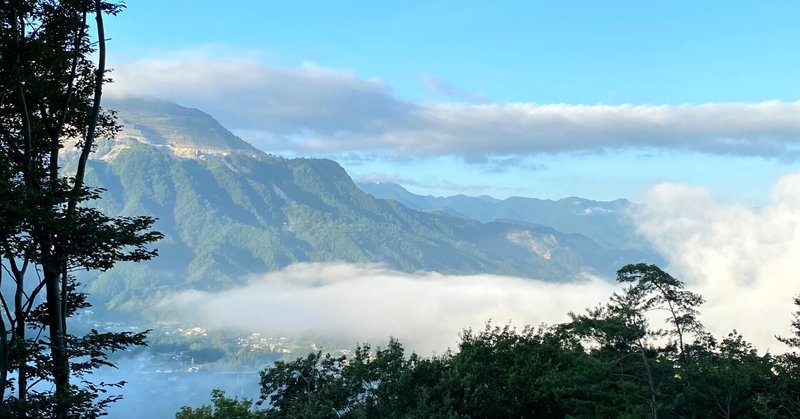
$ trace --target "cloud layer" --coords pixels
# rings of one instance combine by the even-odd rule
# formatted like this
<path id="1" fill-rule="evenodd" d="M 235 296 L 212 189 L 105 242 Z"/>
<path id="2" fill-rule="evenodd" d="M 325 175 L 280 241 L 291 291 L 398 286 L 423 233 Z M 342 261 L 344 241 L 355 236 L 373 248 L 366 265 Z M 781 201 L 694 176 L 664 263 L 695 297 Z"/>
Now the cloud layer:
<path id="1" fill-rule="evenodd" d="M 206 327 L 258 331 L 271 334 L 310 334 L 363 342 L 381 343 L 394 335 L 411 348 L 426 354 L 456 346 L 459 331 L 469 327 L 481 329 L 490 318 L 496 324 L 533 325 L 566 321 L 568 311 L 579 311 L 606 300 L 614 290 L 613 284 L 597 279 L 565 284 L 550 283 L 526 279 L 487 275 L 451 276 L 432 273 L 406 274 L 374 266 L 361 266 L 331 263 L 327 264 L 298 264 L 253 280 L 248 286 L 215 293 L 188 291 L 175 295 L 162 302 L 162 307 L 168 307 Z"/>
<path id="2" fill-rule="evenodd" d="M 496 104 L 444 103 L 418 103 L 401 99 L 380 79 L 359 77 L 351 71 L 331 70 L 308 64 L 295 68 L 265 65 L 256 57 L 238 57 L 224 51 L 195 51 L 158 59 L 142 60 L 116 66 L 116 83 L 108 87 L 110 96 L 136 95 L 161 97 L 202 109 L 219 118 L 227 126 L 268 151 L 334 155 L 347 152 L 404 156 L 456 155 L 471 161 L 485 161 L 493 156 L 517 156 L 580 151 L 594 152 L 639 147 L 695 151 L 718 154 L 796 159 L 800 150 L 800 102 L 720 103 L 673 105 L 586 105 L 516 103 Z M 426 87 L 449 92 L 450 97 L 464 95 L 445 80 L 426 75 L 422 80 Z"/>
<path id="3" fill-rule="evenodd" d="M 704 295 L 708 301 L 702 311 L 709 326 L 718 333 L 725 333 L 735 328 L 763 349 L 784 350 L 775 340 L 774 335 L 788 335 L 791 314 L 798 308 L 792 305 L 793 296 L 800 292 L 800 173 L 782 177 L 773 188 L 769 203 L 760 210 L 727 203 L 707 189 L 675 184 L 660 184 L 644 195 L 646 206 L 642 206 L 636 216 L 637 227 L 669 262 L 669 271 L 685 280 L 690 288 Z"/>

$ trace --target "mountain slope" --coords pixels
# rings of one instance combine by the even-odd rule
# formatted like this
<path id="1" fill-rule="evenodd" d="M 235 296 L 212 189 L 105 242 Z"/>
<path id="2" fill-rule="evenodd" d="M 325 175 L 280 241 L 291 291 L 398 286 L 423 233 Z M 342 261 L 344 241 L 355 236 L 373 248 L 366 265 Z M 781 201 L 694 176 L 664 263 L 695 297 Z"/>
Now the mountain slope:
<path id="1" fill-rule="evenodd" d="M 90 162 L 87 182 L 108 189 L 98 206 L 115 215 L 149 214 L 159 219 L 155 227 L 167 236 L 158 246 L 162 256 L 148 263 L 123 265 L 89 280 L 89 289 L 98 301 L 105 302 L 108 308 L 134 309 L 166 292 L 188 288 L 212 290 L 242 284 L 249 276 L 279 269 L 295 262 L 320 261 L 341 261 L 361 263 L 380 263 L 404 271 L 424 270 L 463 274 L 496 273 L 565 281 L 581 270 L 609 273 L 623 262 L 639 261 L 644 255 L 637 251 L 608 250 L 583 235 L 563 233 L 545 226 L 507 222 L 482 223 L 472 220 L 416 211 L 391 200 L 377 199 L 359 189 L 335 161 L 315 159 L 286 159 L 247 149 L 233 140 L 227 131 L 215 136 L 205 132 L 199 141 L 193 131 L 199 124 L 196 118 L 207 121 L 209 116 L 171 104 L 161 104 L 157 109 L 164 117 L 146 118 L 120 110 L 121 118 L 134 126 L 144 137 L 124 135 L 99 145 L 96 157 Z M 144 134 L 162 131 L 166 120 L 171 121 L 168 141 L 150 139 Z M 199 145 L 214 152 L 185 153 L 190 147 Z M 189 137 L 188 143 L 175 140 Z"/>

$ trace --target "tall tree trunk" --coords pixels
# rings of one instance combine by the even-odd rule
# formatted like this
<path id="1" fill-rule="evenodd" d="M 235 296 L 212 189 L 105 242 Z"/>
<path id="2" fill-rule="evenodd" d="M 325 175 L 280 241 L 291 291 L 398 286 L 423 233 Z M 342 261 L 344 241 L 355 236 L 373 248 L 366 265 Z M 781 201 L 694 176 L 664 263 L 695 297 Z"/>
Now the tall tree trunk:
<path id="1" fill-rule="evenodd" d="M 6 385 L 8 381 L 9 351 L 8 333 L 6 323 L 6 319 L 2 317 L 2 313 L 0 313 L 0 404 L 5 398 Z M 3 304 L 2 310 L 3 314 L 7 312 L 8 308 L 4 299 L 0 303 Z M 0 288 L 2 285 L 2 276 L 3 272 L 0 268 Z M 13 327 L 11 322 L 8 327 Z M 10 323 L 11 319 L 8 319 Z"/>
<path id="2" fill-rule="evenodd" d="M 102 11 L 102 0 L 95 0 L 95 18 L 97 27 L 98 45 L 98 62 L 95 76 L 94 93 L 91 113 L 88 118 L 88 125 L 86 134 L 78 161 L 74 182 L 72 195 L 68 203 L 66 216 L 68 223 L 73 220 L 80 195 L 83 186 L 87 162 L 93 147 L 100 110 L 100 105 L 102 97 L 102 90 L 106 69 L 106 46 L 104 26 Z M 68 306 L 67 296 L 68 292 L 68 283 L 67 260 L 62 261 L 61 271 L 62 329 L 67 330 L 66 322 Z M 72 85 L 70 84 L 65 100 L 70 99 Z M 86 21 L 85 13 L 82 22 Z M 74 70 L 71 75 L 74 76 Z"/>
<path id="3" fill-rule="evenodd" d="M 649 393 L 650 398 L 649 402 L 651 413 L 651 419 L 658 419 L 657 407 L 656 391 L 652 368 L 648 359 L 645 352 L 644 347 L 640 341 L 639 344 L 639 351 L 643 362 L 645 367 L 645 371 L 647 376 Z"/>
<path id="4" fill-rule="evenodd" d="M 66 349 L 66 340 L 69 284 L 68 285 L 67 259 L 63 255 L 66 249 L 58 249 L 59 253 L 55 259 L 43 266 L 45 273 L 46 289 L 50 336 L 54 367 L 53 372 L 54 383 L 56 387 L 56 397 L 59 402 L 56 407 L 56 418 L 66 418 L 68 414 L 68 406 L 62 402 L 70 393 L 69 374 L 69 361 Z M 73 220 L 82 188 L 88 159 L 93 147 L 100 108 L 100 104 L 105 74 L 106 50 L 104 27 L 102 14 L 103 10 L 102 0 L 95 0 L 94 10 L 97 27 L 98 45 L 98 62 L 95 77 L 93 104 L 92 110 L 87 122 L 88 126 L 79 158 L 74 179 L 73 193 L 68 203 L 66 216 L 68 224 Z M 49 164 L 58 164 L 54 160 Z"/>
<path id="5" fill-rule="evenodd" d="M 66 402 L 70 392 L 69 371 L 69 360 L 67 355 L 65 335 L 62 326 L 62 304 L 60 289 L 60 262 L 53 260 L 43 263 L 47 310 L 49 315 L 49 335 L 51 346 L 51 352 L 53 364 L 53 380 L 55 387 L 56 402 L 55 411 L 55 418 L 64 419 L 68 417 L 69 404 Z"/>
<path id="6" fill-rule="evenodd" d="M 7 330 L 4 318 L 0 319 L 0 391 L 0 403 L 5 399 L 5 394 L 8 375 L 9 346 L 7 339 Z"/>
<path id="7" fill-rule="evenodd" d="M 26 260 L 20 267 L 11 255 L 7 255 L 8 264 L 15 283 L 14 308 L 14 313 L 13 320 L 9 317 L 9 321 L 12 327 L 12 336 L 5 351 L 6 358 L 12 349 L 18 362 L 17 393 L 18 400 L 20 404 L 21 413 L 24 413 L 26 409 L 28 385 L 28 372 L 27 368 L 28 350 L 26 339 L 26 323 L 27 313 L 25 309 L 25 276 L 28 265 Z M 3 380 L 7 381 L 7 375 L 4 375 Z M 10 313 L 6 311 L 7 316 L 11 317 Z M 7 374 L 7 367 L 3 373 Z M 4 361 L 8 363 L 8 358 Z"/>
<path id="8" fill-rule="evenodd" d="M 18 396 L 21 405 L 24 406 L 26 402 L 27 389 L 28 385 L 27 357 L 25 321 L 24 298 L 24 272 L 20 272 L 14 267 L 13 272 L 16 278 L 16 288 L 14 304 L 15 318 L 15 326 L 14 341 L 20 361 L 18 371 L 18 380 L 17 384 Z"/>

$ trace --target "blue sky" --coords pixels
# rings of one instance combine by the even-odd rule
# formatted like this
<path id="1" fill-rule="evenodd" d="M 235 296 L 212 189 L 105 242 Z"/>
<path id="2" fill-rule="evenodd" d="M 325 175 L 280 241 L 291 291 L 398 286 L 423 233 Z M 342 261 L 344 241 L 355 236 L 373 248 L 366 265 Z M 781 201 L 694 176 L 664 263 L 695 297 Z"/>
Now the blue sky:
<path id="1" fill-rule="evenodd" d="M 231 1 L 227 2 L 137 0 L 108 24 L 112 65 L 117 68 L 119 83 L 110 92 L 159 96 L 208 111 L 236 133 L 265 150 L 289 156 L 317 156 L 337 159 L 356 179 L 397 180 L 416 193 L 518 195 L 554 198 L 575 195 L 598 199 L 633 198 L 655 183 L 667 181 L 706 186 L 735 201 L 761 206 L 776 178 L 797 170 L 800 81 L 800 25 L 796 24 L 800 3 L 789 1 L 680 1 L 660 2 L 530 1 L 485 3 L 464 1 L 306 2 Z"/>

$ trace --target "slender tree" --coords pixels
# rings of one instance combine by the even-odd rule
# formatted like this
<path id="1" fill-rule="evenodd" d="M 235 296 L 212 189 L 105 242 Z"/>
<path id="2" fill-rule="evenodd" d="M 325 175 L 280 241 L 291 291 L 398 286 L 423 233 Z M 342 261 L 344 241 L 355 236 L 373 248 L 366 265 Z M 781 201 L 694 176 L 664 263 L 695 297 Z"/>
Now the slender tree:
<path id="1" fill-rule="evenodd" d="M 621 283 L 631 283 L 636 291 L 643 299 L 643 308 L 647 311 L 659 310 L 667 313 L 667 323 L 672 326 L 666 333 L 675 338 L 679 356 L 683 364 L 687 363 L 686 352 L 686 342 L 691 334 L 696 335 L 703 332 L 704 328 L 698 319 L 700 306 L 704 301 L 701 296 L 684 288 L 685 284 L 655 265 L 639 264 L 632 264 L 622 267 L 617 274 L 617 280 Z"/>
<path id="2" fill-rule="evenodd" d="M 135 344 L 143 344 L 142 334 L 103 334 L 94 331 L 87 336 L 77 337 L 68 333 L 68 318 L 89 305 L 70 272 L 79 269 L 110 269 L 117 261 L 137 261 L 149 259 L 156 254 L 146 246 L 159 238 L 161 234 L 148 231 L 154 220 L 147 217 L 111 218 L 86 204 L 100 197 L 101 190 L 89 187 L 84 182 L 89 156 L 98 137 L 113 135 L 119 129 L 112 114 L 101 108 L 102 87 L 108 80 L 105 62 L 106 46 L 103 17 L 119 13 L 122 5 L 102 0 L 3 0 L 0 15 L 0 160 L 3 164 L 0 182 L 0 253 L 4 277 L 12 280 L 13 288 L 1 283 L 3 324 L 0 330 L 0 383 L 3 393 L 11 384 L 8 372 L 16 372 L 16 399 L 10 400 L 4 392 L 4 406 L 19 416 L 50 416 L 60 418 L 97 415 L 102 411 L 104 401 L 92 404 L 100 389 L 88 383 L 72 384 L 71 377 L 81 378 L 94 368 L 108 364 L 107 353 Z M 65 173 L 58 158 L 65 147 L 78 148 L 74 172 Z M 54 394 L 35 392 L 32 386 L 43 381 L 52 382 Z"/>

